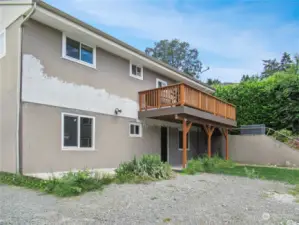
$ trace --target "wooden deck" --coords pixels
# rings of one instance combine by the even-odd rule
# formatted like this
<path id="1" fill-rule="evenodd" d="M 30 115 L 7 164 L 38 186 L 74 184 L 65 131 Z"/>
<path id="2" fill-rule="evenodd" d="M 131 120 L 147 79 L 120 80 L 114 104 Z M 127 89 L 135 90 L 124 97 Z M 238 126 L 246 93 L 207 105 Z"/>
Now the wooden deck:
<path id="1" fill-rule="evenodd" d="M 194 88 L 184 83 L 180 83 L 176 84 L 154 89 L 139 92 L 139 99 L 140 111 L 144 111 L 157 109 L 165 107 L 182 106 L 186 106 L 191 107 L 217 116 L 236 121 L 236 110 L 235 106 L 220 99 L 216 97 Z"/>

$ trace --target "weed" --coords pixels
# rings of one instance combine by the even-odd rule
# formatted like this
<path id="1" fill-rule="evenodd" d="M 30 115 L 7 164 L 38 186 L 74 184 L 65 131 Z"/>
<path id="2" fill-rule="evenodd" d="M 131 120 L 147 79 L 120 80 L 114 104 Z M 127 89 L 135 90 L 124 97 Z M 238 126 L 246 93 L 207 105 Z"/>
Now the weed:
<path id="1" fill-rule="evenodd" d="M 171 178 L 173 173 L 169 164 L 161 161 L 159 155 L 145 155 L 138 159 L 136 157 L 131 161 L 122 163 L 116 170 L 116 179 L 118 183 L 143 183 L 145 182 Z"/>
<path id="2" fill-rule="evenodd" d="M 103 186 L 109 184 L 115 180 L 109 176 L 104 176 L 101 178 L 97 178 L 93 176 L 88 170 L 86 170 L 75 172 L 69 172 L 61 177 L 62 178 L 57 178 L 53 177 L 48 180 L 42 180 L 42 179 L 14 174 L 0 172 L 0 183 L 1 183 L 29 188 L 56 195 L 62 197 L 73 196 L 81 194 L 85 192 L 96 190 L 102 190 Z"/>
<path id="3" fill-rule="evenodd" d="M 259 177 L 258 173 L 256 172 L 254 168 L 250 169 L 249 169 L 246 167 L 244 167 L 244 169 L 246 176 L 250 178 L 251 179 L 258 179 Z"/>
<path id="4" fill-rule="evenodd" d="M 163 221 L 164 223 L 168 223 L 171 222 L 171 218 L 164 218 Z"/>

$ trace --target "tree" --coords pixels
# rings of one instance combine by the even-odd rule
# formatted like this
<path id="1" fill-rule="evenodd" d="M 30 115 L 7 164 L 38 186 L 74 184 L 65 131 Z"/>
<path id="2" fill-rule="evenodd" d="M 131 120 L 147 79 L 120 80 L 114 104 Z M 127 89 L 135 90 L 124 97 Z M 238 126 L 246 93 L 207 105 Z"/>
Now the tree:
<path id="1" fill-rule="evenodd" d="M 295 68 L 297 68 L 299 64 L 299 60 L 298 55 L 295 55 L 294 59 L 293 61 L 289 53 L 285 52 L 284 52 L 281 58 L 280 62 L 279 62 L 275 59 L 263 60 L 264 69 L 261 75 L 261 79 L 266 78 L 273 75 L 275 73 L 281 71 L 286 71 L 292 67 Z"/>
<path id="2" fill-rule="evenodd" d="M 146 54 L 153 57 L 158 59 L 168 64 L 182 72 L 183 72 L 191 76 L 199 78 L 199 76 L 203 71 L 202 63 L 199 59 L 199 54 L 198 50 L 194 48 L 190 48 L 190 44 L 186 42 L 183 42 L 177 39 L 171 40 L 163 40 L 154 43 L 154 48 L 147 47 L 145 51 Z"/>
<path id="3" fill-rule="evenodd" d="M 217 79 L 213 79 L 209 78 L 207 80 L 207 84 L 211 86 L 211 85 L 215 85 L 216 83 L 216 85 L 221 84 L 221 81 Z"/>
<path id="4" fill-rule="evenodd" d="M 241 79 L 241 82 L 251 81 L 250 80 L 252 81 L 260 79 L 259 78 L 259 76 L 257 75 L 243 75 Z"/>

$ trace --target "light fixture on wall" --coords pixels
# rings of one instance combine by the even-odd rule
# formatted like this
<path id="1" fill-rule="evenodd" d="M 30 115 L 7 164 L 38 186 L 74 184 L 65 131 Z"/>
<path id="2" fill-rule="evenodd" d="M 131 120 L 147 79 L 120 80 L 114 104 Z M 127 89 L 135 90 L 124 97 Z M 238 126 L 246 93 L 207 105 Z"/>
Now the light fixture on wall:
<path id="1" fill-rule="evenodd" d="M 117 115 L 122 112 L 122 110 L 118 108 L 115 108 L 115 114 Z"/>

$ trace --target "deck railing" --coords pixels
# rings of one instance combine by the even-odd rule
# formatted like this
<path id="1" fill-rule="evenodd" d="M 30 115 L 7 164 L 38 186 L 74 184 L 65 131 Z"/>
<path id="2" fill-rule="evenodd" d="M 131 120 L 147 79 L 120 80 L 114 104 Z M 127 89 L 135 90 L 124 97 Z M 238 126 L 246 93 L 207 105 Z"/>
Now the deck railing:
<path id="1" fill-rule="evenodd" d="M 183 83 L 162 87 L 139 92 L 139 99 L 140 111 L 144 111 L 152 109 L 156 109 L 164 107 L 179 106 L 187 106 L 213 114 L 219 116 L 232 120 L 236 120 L 236 111 L 235 106 L 211 95 L 199 90 L 192 87 Z"/>

